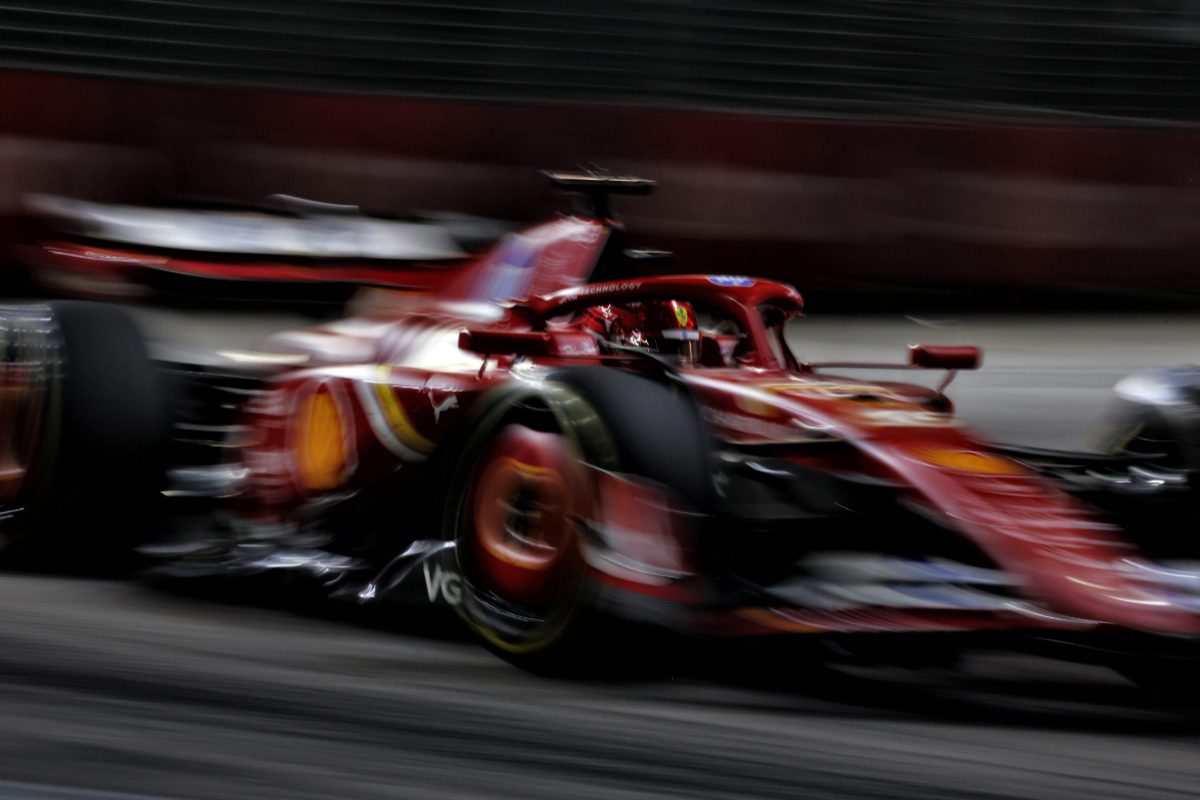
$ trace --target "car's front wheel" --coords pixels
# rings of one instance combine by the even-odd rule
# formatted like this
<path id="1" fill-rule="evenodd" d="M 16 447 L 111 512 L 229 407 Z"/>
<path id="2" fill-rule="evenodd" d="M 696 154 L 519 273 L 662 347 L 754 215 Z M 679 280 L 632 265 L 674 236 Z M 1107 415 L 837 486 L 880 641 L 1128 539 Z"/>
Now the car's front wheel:
<path id="1" fill-rule="evenodd" d="M 515 381 L 481 403 L 463 447 L 451 449 L 455 457 L 443 519 L 445 539 L 454 540 L 461 591 L 449 598 L 472 629 L 503 656 L 523 666 L 544 671 L 588 672 L 638 651 L 632 629 L 597 607 L 605 604 L 586 580 L 585 556 L 604 554 L 603 537 L 596 529 L 612 510 L 600 507 L 601 488 L 614 475 L 652 486 L 671 504 L 697 509 L 707 505 L 712 471 L 707 434 L 691 401 L 674 384 L 601 366 L 557 369 L 549 380 L 527 386 Z"/>

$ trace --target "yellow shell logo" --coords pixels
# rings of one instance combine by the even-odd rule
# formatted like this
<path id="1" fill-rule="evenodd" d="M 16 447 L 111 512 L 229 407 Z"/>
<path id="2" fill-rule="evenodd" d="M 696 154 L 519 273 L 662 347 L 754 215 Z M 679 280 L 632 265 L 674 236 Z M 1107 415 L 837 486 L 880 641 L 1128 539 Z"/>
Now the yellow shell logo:
<path id="1" fill-rule="evenodd" d="M 681 328 L 687 328 L 689 321 L 689 316 L 686 307 L 676 304 L 674 307 L 674 312 L 677 320 Z"/>
<path id="2" fill-rule="evenodd" d="M 316 391 L 304 401 L 299 415 L 295 454 L 300 480 L 303 486 L 311 490 L 327 490 L 336 488 L 341 485 L 348 458 L 345 443 L 345 429 L 335 400 L 328 391 Z"/>
<path id="3" fill-rule="evenodd" d="M 931 448 L 921 448 L 914 451 L 914 455 L 923 462 L 931 465 L 962 472 L 993 475 L 1016 475 L 1024 473 L 1023 467 L 1009 459 L 983 452 L 951 449 Z"/>

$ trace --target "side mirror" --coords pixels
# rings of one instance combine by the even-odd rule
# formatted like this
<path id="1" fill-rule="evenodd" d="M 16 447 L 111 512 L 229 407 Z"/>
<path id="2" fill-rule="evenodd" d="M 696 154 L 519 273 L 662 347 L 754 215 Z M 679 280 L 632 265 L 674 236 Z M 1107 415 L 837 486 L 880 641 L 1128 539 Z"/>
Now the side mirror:
<path id="1" fill-rule="evenodd" d="M 978 368 L 982 360 L 982 351 L 975 346 L 931 345 L 915 344 L 909 346 L 909 360 L 911 365 L 915 367 L 953 370 L 970 369 Z"/>
<path id="2" fill-rule="evenodd" d="M 459 345 L 460 349 L 485 355 L 509 355 L 542 356 L 549 354 L 548 334 L 542 332 L 470 329 L 461 332 L 459 336 Z"/>

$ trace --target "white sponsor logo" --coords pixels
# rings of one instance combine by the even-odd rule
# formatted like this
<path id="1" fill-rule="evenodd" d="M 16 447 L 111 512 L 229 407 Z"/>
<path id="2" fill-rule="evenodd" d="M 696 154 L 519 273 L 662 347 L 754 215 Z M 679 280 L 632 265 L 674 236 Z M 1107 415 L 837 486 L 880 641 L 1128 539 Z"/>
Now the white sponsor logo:
<path id="1" fill-rule="evenodd" d="M 639 289 L 642 284 L 640 281 L 628 281 L 624 282 L 607 283 L 585 286 L 579 288 L 574 291 L 579 296 L 587 296 L 614 292 L 633 291 Z"/>
<path id="2" fill-rule="evenodd" d="M 461 579 L 457 574 L 443 570 L 440 565 L 435 564 L 432 567 L 427 563 L 423 565 L 423 570 L 429 602 L 437 602 L 439 595 L 443 601 L 451 605 L 457 605 L 461 603 Z"/>
<path id="3" fill-rule="evenodd" d="M 453 409 L 457 409 L 459 406 L 457 396 L 451 394 L 443 399 L 439 402 L 435 402 L 433 390 L 429 390 L 428 396 L 435 418 L 435 424 L 440 424 L 440 416 L 446 411 Z"/>

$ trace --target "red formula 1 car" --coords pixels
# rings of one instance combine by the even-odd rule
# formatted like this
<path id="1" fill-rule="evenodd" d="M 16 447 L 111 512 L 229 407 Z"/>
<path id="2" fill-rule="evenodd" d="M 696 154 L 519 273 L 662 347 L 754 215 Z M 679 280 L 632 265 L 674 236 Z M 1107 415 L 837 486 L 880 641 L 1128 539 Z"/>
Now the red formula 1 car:
<path id="1" fill-rule="evenodd" d="M 647 181 L 557 175 L 557 183 L 591 198 L 574 213 L 506 238 L 435 294 L 370 294 L 350 319 L 276 336 L 262 350 L 182 363 L 154 364 L 121 311 L 82 303 L 7 309 L 0 317 L 0 496 L 3 530 L 18 552 L 53 541 L 57 554 L 94 552 L 124 542 L 140 522 L 163 527 L 145 500 L 163 481 L 175 532 L 143 548 L 177 573 L 219 575 L 284 571 L 310 575 L 331 595 L 354 600 L 450 604 L 477 635 L 515 660 L 547 663 L 584 650 L 597 617 L 627 619 L 710 636 L 837 635 L 845 642 L 880 641 L 882 633 L 991 633 L 1085 645 L 1121 666 L 1138 653 L 1187 652 L 1188 638 L 1200 632 L 1200 582 L 1188 464 L 1150 447 L 1115 442 L 1113 455 L 1017 450 L 990 444 L 956 419 L 944 389 L 839 377 L 837 370 L 884 365 L 808 363 L 790 349 L 785 330 L 803 304 L 790 286 L 741 276 L 632 278 L 584 283 L 596 266 L 615 263 L 608 193 L 647 191 Z M 981 354 L 973 347 L 913 346 L 903 367 L 948 371 L 976 368 Z"/>

